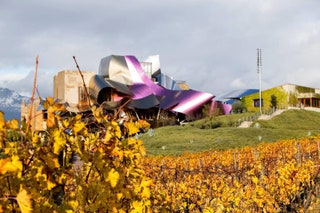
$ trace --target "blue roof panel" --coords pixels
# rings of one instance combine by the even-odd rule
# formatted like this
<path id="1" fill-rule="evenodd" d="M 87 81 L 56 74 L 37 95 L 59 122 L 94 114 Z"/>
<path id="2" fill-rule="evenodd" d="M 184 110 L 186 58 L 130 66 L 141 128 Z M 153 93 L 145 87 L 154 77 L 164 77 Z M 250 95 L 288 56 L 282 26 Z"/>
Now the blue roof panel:
<path id="1" fill-rule="evenodd" d="M 244 90 L 235 90 L 224 95 L 223 96 L 224 99 L 240 99 L 245 96 L 246 96 L 259 92 L 259 90 L 257 89 L 246 89 Z"/>

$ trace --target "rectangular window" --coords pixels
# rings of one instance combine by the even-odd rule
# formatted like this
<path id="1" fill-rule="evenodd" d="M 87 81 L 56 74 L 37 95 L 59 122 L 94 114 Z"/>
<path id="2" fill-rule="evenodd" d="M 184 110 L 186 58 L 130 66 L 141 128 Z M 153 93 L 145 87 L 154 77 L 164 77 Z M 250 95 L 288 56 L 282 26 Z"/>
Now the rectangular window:
<path id="1" fill-rule="evenodd" d="M 78 91 L 79 97 L 78 95 L 79 99 L 79 102 L 87 102 L 88 100 L 88 98 L 85 90 L 84 87 L 80 86 L 79 88 L 78 86 Z"/>
<path id="2" fill-rule="evenodd" d="M 254 107 L 260 107 L 260 99 L 254 99 Z M 263 103 L 264 103 L 262 98 L 261 101 L 261 105 L 263 108 Z"/>

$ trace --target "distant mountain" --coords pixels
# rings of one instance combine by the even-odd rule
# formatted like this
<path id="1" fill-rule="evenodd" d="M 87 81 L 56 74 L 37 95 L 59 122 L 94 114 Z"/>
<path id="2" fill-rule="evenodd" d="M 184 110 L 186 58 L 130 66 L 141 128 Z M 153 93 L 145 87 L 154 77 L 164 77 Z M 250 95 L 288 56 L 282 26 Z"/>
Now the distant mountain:
<path id="1" fill-rule="evenodd" d="M 23 96 L 12 90 L 5 88 L 0 88 L 0 112 L 1 110 L 4 114 L 5 119 L 8 120 L 16 118 L 16 119 L 20 120 L 21 108 L 21 104 L 23 100 L 27 102 L 29 102 L 30 98 L 25 96 Z"/>

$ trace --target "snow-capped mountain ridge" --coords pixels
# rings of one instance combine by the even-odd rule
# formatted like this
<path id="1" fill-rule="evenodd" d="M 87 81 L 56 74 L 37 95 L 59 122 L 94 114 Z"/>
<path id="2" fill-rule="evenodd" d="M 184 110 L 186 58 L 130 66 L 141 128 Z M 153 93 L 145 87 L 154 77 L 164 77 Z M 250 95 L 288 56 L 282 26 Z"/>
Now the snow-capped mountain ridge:
<path id="1" fill-rule="evenodd" d="M 31 98 L 24 96 L 23 96 L 16 92 L 7 88 L 0 88 L 0 111 L 4 112 L 5 119 L 7 120 L 16 118 L 16 119 L 20 120 L 21 109 L 21 105 L 22 101 L 24 101 L 29 102 L 27 101 Z"/>

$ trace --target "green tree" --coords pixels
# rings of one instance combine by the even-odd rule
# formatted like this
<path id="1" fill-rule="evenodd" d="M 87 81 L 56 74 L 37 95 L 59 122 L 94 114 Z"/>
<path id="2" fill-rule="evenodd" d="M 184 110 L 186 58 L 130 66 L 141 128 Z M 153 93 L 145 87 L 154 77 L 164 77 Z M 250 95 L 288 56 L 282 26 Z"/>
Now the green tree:
<path id="1" fill-rule="evenodd" d="M 244 104 L 242 101 L 235 101 L 232 105 L 232 109 L 233 113 L 244 113 L 242 112 L 246 111 Z"/>
<path id="2" fill-rule="evenodd" d="M 278 104 L 278 102 L 277 98 L 273 93 L 271 96 L 270 102 L 270 106 L 272 109 L 276 109 Z"/>

